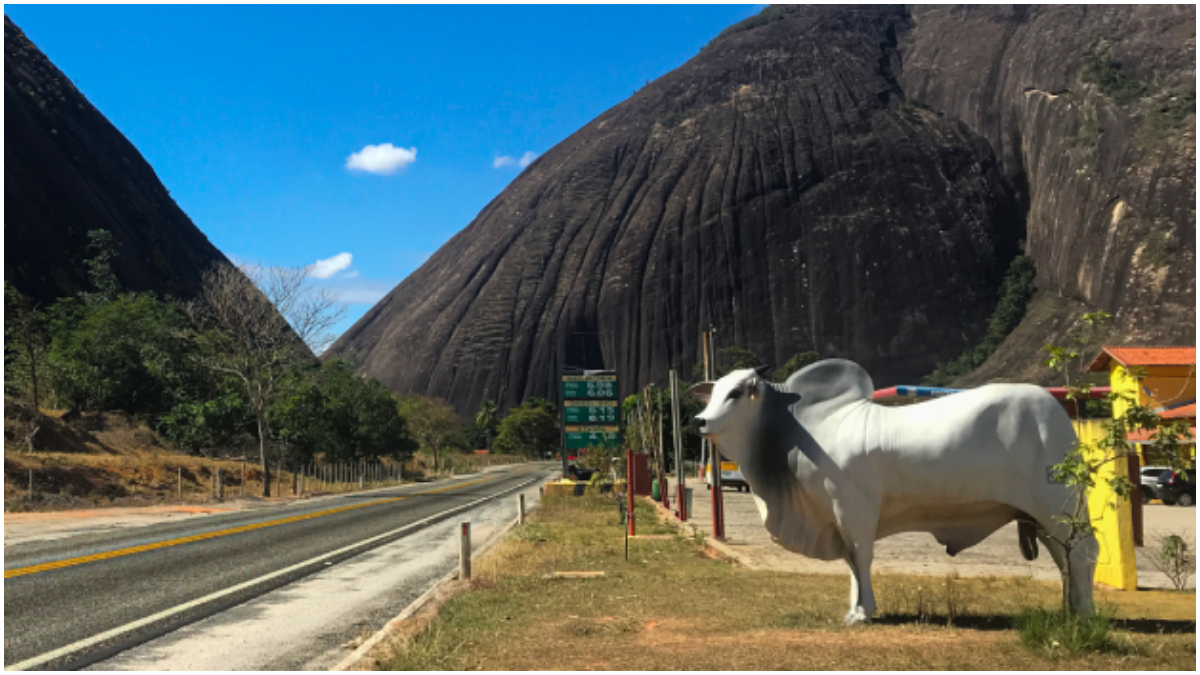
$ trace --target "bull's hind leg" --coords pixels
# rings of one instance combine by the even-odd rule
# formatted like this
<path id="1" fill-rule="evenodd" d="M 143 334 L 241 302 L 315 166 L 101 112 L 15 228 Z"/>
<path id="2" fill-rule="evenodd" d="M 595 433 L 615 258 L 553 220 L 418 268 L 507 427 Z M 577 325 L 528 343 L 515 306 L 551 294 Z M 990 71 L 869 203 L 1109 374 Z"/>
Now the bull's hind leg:
<path id="1" fill-rule="evenodd" d="M 1046 530 L 1039 533 L 1039 539 L 1049 552 L 1062 574 L 1064 583 L 1063 594 L 1073 611 L 1082 615 L 1091 615 L 1094 611 L 1093 598 L 1092 594 L 1095 564 L 1098 551 L 1098 545 L 1094 537 L 1089 536 L 1077 543 L 1070 552 L 1069 556 L 1066 548 L 1058 539 L 1047 536 L 1046 532 L 1053 532 L 1053 530 Z M 1065 526 L 1060 523 L 1055 525 L 1060 531 L 1055 534 L 1064 541 L 1066 537 Z M 1068 576 L 1065 571 L 1069 571 L 1069 586 L 1066 585 Z"/>

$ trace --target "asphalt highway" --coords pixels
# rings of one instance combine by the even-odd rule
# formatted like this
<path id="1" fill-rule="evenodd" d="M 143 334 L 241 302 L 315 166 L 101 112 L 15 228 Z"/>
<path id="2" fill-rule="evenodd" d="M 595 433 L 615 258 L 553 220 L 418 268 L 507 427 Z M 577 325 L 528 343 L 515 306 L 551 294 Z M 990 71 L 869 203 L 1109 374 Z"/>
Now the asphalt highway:
<path id="1" fill-rule="evenodd" d="M 196 518 L 184 521 L 5 547 L 5 668 L 78 669 L 274 590 L 364 552 L 402 538 L 481 503 L 535 485 L 550 473 L 550 465 L 530 464 L 440 482 L 307 500 L 289 505 Z"/>

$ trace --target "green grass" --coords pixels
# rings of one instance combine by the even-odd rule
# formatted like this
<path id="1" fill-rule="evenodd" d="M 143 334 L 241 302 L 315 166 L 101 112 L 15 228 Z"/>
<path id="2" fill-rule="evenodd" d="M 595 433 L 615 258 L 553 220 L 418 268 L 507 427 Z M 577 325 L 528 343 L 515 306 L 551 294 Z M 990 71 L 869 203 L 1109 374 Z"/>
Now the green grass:
<path id="1" fill-rule="evenodd" d="M 1124 652 L 1027 649 L 1013 628 L 1014 618 L 1030 608 L 1053 609 L 1060 599 L 1059 585 L 1022 578 L 973 578 L 876 575 L 874 579 L 879 608 L 875 625 L 844 627 L 849 582 L 846 575 L 820 575 L 748 570 L 713 557 L 692 537 L 682 535 L 649 504 L 639 499 L 636 514 L 639 534 L 668 534 L 664 537 L 630 539 L 628 562 L 624 557 L 624 530 L 615 501 L 605 494 L 577 497 L 548 497 L 516 533 L 476 562 L 470 587 L 449 599 L 435 618 L 376 655 L 383 669 L 402 670 L 636 670 L 1009 669 L 1162 669 L 1195 670 L 1194 594 L 1100 594 L 1118 617 L 1108 635 L 1119 645 L 1124 639 L 1137 646 Z M 1173 633 L 1159 634 L 1156 628 L 1125 629 L 1121 622 L 1147 616 L 1160 617 Z M 603 571 L 602 578 L 560 578 L 554 572 Z"/>
<path id="2" fill-rule="evenodd" d="M 1085 617 L 1065 614 L 1060 611 L 1040 608 L 1027 610 L 1014 617 L 1014 625 L 1021 639 L 1022 644 L 1029 648 L 1052 653 L 1064 651 L 1073 657 L 1088 653 L 1117 654 L 1127 654 L 1137 651 L 1132 642 L 1127 641 L 1117 642 L 1113 636 L 1113 623 L 1111 617 L 1100 613 Z"/>

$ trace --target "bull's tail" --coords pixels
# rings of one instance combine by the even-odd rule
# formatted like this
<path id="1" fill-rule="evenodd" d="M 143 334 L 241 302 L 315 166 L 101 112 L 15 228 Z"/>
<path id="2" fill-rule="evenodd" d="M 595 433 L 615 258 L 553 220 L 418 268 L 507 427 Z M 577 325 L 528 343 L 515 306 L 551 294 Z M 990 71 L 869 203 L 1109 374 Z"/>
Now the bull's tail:
<path id="1" fill-rule="evenodd" d="M 1036 537 L 1037 531 L 1037 523 L 1030 519 L 1020 519 L 1018 522 L 1018 538 L 1020 550 L 1022 555 L 1025 560 L 1030 561 L 1036 560 L 1038 553 L 1038 545 Z"/>

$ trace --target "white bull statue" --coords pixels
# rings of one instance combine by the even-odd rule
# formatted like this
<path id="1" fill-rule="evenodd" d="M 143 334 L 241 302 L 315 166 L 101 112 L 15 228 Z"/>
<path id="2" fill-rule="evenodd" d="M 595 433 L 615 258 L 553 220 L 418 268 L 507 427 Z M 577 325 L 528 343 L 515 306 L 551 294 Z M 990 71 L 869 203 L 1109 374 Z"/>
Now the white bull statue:
<path id="1" fill-rule="evenodd" d="M 1097 545 L 1091 536 L 1075 546 L 1069 557 L 1062 543 L 1070 528 L 1054 518 L 1074 510 L 1076 492 L 1049 479 L 1049 470 L 1077 445 L 1076 434 L 1066 413 L 1052 396 L 1036 385 L 994 384 L 910 406 L 891 408 L 872 403 L 874 385 L 865 370 L 853 362 L 835 359 L 817 362 L 795 373 L 782 385 L 767 382 L 753 370 L 736 370 L 717 381 L 694 385 L 689 393 L 708 405 L 696 419 L 702 435 L 715 443 L 722 454 L 737 462 L 755 497 L 765 525 L 775 542 L 792 551 L 821 560 L 845 559 L 851 570 L 850 610 L 844 620 L 849 624 L 869 621 L 876 608 L 870 576 L 875 540 L 902 532 L 930 532 L 951 556 L 976 544 L 1011 521 L 1018 521 L 1021 554 L 1032 561 L 1040 538 L 1061 570 L 1069 564 L 1071 584 L 1064 591 L 1075 612 L 1092 612 L 1092 587 Z"/>

